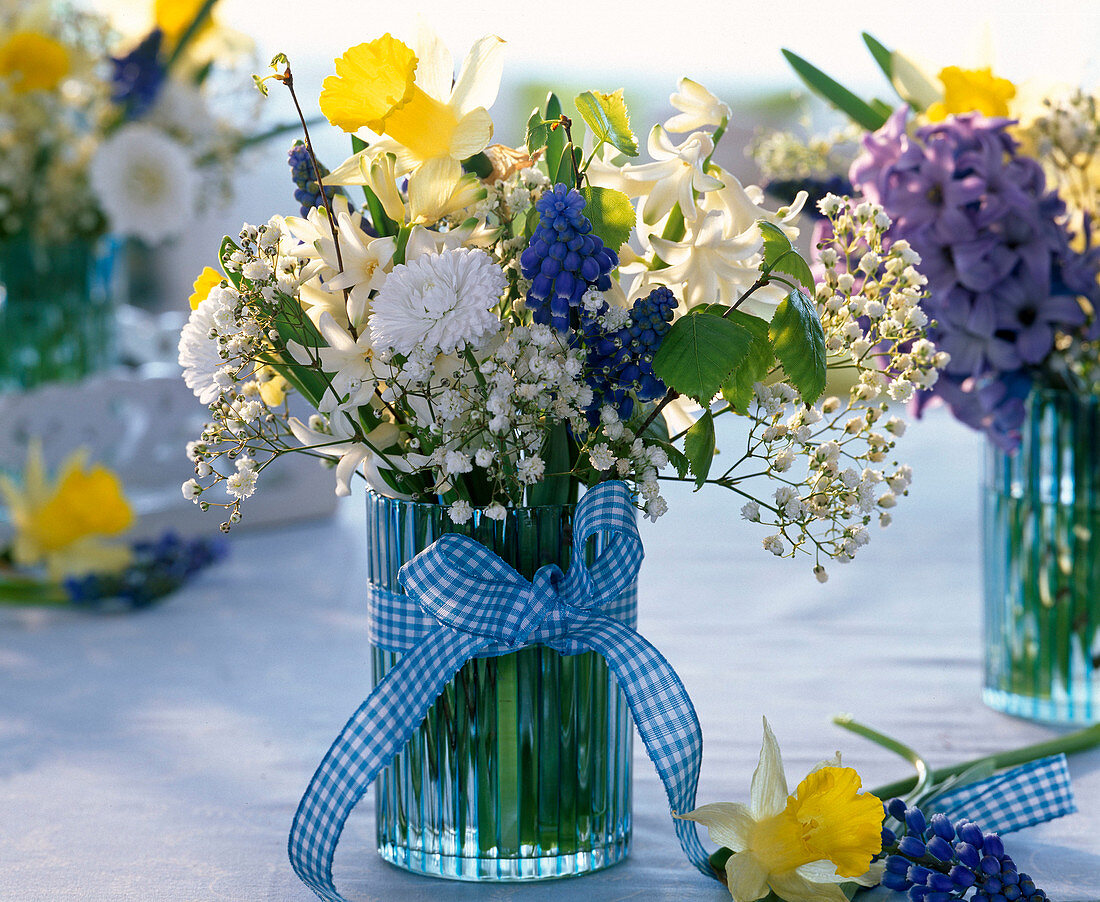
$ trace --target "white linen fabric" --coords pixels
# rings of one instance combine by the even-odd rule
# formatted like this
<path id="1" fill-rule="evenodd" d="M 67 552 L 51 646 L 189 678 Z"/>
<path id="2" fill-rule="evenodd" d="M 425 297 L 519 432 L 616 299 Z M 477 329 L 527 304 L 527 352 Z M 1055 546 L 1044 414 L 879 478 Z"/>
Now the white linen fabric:
<path id="1" fill-rule="evenodd" d="M 287 832 L 300 795 L 332 739 L 369 692 L 362 501 L 346 500 L 335 519 L 234 537 L 231 556 L 158 608 L 125 616 L 25 609 L 0 609 L 0 899 L 16 902 L 309 902 L 315 897 L 295 876 L 286 857 Z M 915 746 L 936 766 L 1051 737 L 1057 730 L 993 713 L 981 704 L 979 438 L 937 411 L 908 430 L 897 455 L 915 466 L 913 493 L 896 508 L 895 523 L 820 587 L 806 562 L 780 561 L 760 550 L 761 529 L 740 520 L 732 495 L 675 488 L 665 519 L 640 524 L 647 554 L 641 570 L 638 630 L 658 644 L 689 690 L 703 724 L 704 754 L 699 803 L 745 799 L 759 752 L 763 714 L 778 735 L 791 784 L 838 748 L 870 787 L 906 775 L 907 764 L 829 722 L 842 711 Z M 635 743 L 634 846 L 628 861 L 597 875 L 530 886 L 448 883 L 412 876 L 383 863 L 374 852 L 371 796 L 352 814 L 334 864 L 337 884 L 351 901 L 452 900 L 551 902 L 584 896 L 588 902 L 636 899 L 688 902 L 729 899 L 722 887 L 696 873 L 678 848 L 661 785 L 640 743 Z M 1100 899 L 1100 750 L 1069 759 L 1080 813 L 1008 836 L 1008 852 L 1053 898 L 1073 902 Z M 731 451 L 736 434 L 720 435 Z"/>

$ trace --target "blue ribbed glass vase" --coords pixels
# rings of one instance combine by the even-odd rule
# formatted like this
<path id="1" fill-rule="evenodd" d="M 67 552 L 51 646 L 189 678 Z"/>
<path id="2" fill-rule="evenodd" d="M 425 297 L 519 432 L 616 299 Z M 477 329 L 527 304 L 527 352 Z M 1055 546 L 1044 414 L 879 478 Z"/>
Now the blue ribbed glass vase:
<path id="1" fill-rule="evenodd" d="M 116 248 L 112 241 L 78 240 L 49 244 L 26 239 L 14 238 L 0 242 L 0 390 L 25 389 L 46 382 L 76 380 L 111 364 L 115 360 L 114 303 L 110 284 Z"/>
<path id="2" fill-rule="evenodd" d="M 502 656 L 478 658 L 466 663 L 446 688 L 404 750 L 376 780 L 377 850 L 387 862 L 424 875 L 471 881 L 529 881 L 583 874 L 613 865 L 628 855 L 631 835 L 631 773 L 633 728 L 626 700 L 603 659 L 593 651 L 567 657 L 543 645 Z M 400 567 L 445 532 L 474 536 L 527 578 L 546 563 L 568 566 L 573 507 L 553 506 L 512 510 L 502 522 L 479 516 L 463 526 L 453 525 L 440 505 L 399 501 L 367 493 L 368 579 L 377 589 L 401 593 L 397 577 Z M 400 654 L 375 647 L 372 653 L 372 673 L 375 684 L 400 660 Z"/>
<path id="3" fill-rule="evenodd" d="M 985 699 L 992 708 L 1015 715 L 1048 722 L 1081 724 L 1100 721 L 1100 398 L 1038 387 L 1029 396 L 1020 449 L 1013 456 L 987 445 L 984 487 Z"/>

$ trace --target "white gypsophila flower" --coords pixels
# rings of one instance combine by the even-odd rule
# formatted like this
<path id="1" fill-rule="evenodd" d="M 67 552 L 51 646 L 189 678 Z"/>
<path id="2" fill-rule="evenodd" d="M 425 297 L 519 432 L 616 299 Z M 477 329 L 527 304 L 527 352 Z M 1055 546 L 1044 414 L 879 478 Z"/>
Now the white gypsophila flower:
<path id="1" fill-rule="evenodd" d="M 184 147 L 157 129 L 145 124 L 138 123 L 123 126 L 99 146 L 89 166 L 90 181 L 114 233 L 138 238 L 150 244 L 155 244 L 181 232 L 192 216 L 198 191 L 199 177 Z"/>
<path id="2" fill-rule="evenodd" d="M 473 512 L 472 508 L 468 501 L 460 499 L 451 504 L 448 509 L 448 514 L 453 523 L 460 525 L 466 523 L 471 519 Z"/>
<path id="3" fill-rule="evenodd" d="M 187 385 L 204 405 L 212 403 L 220 395 L 219 375 L 224 366 L 224 361 L 219 354 L 217 341 L 211 337 L 215 328 L 215 314 L 223 308 L 220 296 L 211 296 L 201 302 L 197 308 L 191 312 L 189 319 L 182 329 L 178 346 L 178 361 L 184 372 L 183 376 Z"/>
<path id="4" fill-rule="evenodd" d="M 593 468 L 599 471 L 605 471 L 609 469 L 614 465 L 615 457 L 607 443 L 600 443 L 591 448 L 589 454 L 589 459 Z"/>
<path id="5" fill-rule="evenodd" d="M 757 522 L 760 518 L 760 512 L 758 503 L 754 501 L 750 501 L 743 505 L 741 509 L 741 514 L 742 518 L 750 522 Z"/>
<path id="6" fill-rule="evenodd" d="M 448 354 L 478 343 L 500 329 L 500 322 L 493 311 L 508 283 L 502 269 L 483 251 L 457 247 L 437 254 L 427 254 L 394 268 L 373 302 L 370 323 L 372 339 L 376 348 L 408 354 L 417 346 Z"/>
<path id="7" fill-rule="evenodd" d="M 490 519 L 499 521 L 503 521 L 507 515 L 507 510 L 500 502 L 494 502 L 484 509 L 484 515 Z"/>
<path id="8" fill-rule="evenodd" d="M 183 497 L 188 500 L 195 500 L 202 493 L 202 488 L 196 479 L 192 478 L 183 483 L 182 488 Z"/>

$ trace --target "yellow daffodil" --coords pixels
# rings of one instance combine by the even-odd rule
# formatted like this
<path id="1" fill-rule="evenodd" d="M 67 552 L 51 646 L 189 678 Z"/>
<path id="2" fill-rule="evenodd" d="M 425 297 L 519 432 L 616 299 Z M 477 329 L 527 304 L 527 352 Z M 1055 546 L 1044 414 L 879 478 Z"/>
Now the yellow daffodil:
<path id="1" fill-rule="evenodd" d="M 794 794 L 789 794 L 778 744 L 765 718 L 763 743 L 758 765 L 751 781 L 751 804 L 721 803 L 704 806 L 681 816 L 705 825 L 712 840 L 733 852 L 726 864 L 727 885 L 735 902 L 753 902 L 773 892 L 786 902 L 847 902 L 839 884 L 850 881 L 874 886 L 880 877 L 870 863 L 881 847 L 882 802 L 869 793 L 857 793 L 862 783 L 854 769 L 839 767 L 839 757 L 818 767 L 799 784 Z"/>
<path id="2" fill-rule="evenodd" d="M 72 575 L 114 571 L 125 567 L 131 556 L 129 547 L 108 543 L 104 538 L 122 533 L 131 526 L 134 516 L 117 475 L 103 466 L 87 466 L 87 451 L 77 451 L 66 458 L 54 482 L 47 477 L 40 444 L 34 443 L 29 450 L 21 486 L 6 476 L 0 476 L 0 495 L 6 503 L 15 532 L 11 555 L 16 565 L 29 566 L 45 565 L 49 578 L 59 580 Z"/>
<path id="3" fill-rule="evenodd" d="M 213 288 L 219 286 L 224 278 L 221 272 L 207 265 L 193 283 L 193 291 L 189 298 L 190 309 L 195 310 L 203 300 L 207 298 Z"/>
<path id="4" fill-rule="evenodd" d="M 397 155 L 414 166 L 438 158 L 448 158 L 458 163 L 484 149 L 491 140 L 493 125 L 487 109 L 496 99 L 501 72 L 500 51 L 503 41 L 494 35 L 481 38 L 471 49 L 452 87 L 453 64 L 451 55 L 437 34 L 421 21 L 415 50 L 388 34 L 350 49 L 336 62 L 336 75 L 325 79 L 320 99 L 321 110 L 332 124 L 352 133 L 364 127 L 379 135 L 386 135 L 405 151 Z"/>
<path id="5" fill-rule="evenodd" d="M 386 177 L 391 167 L 395 176 L 409 175 L 409 211 L 397 210 L 391 189 L 383 186 L 376 190 L 394 221 L 428 224 L 479 200 L 480 187 L 475 178 L 463 174 L 460 162 L 487 148 L 493 135 L 493 123 L 487 109 L 495 100 L 500 82 L 502 40 L 494 35 L 480 38 L 469 51 L 457 78 L 453 82 L 453 58 L 437 34 L 422 20 L 414 49 L 389 35 L 352 47 L 336 62 L 336 75 L 326 78 L 320 100 L 321 109 L 331 123 L 351 133 L 364 128 L 385 137 L 340 166 L 324 179 L 326 185 L 371 184 Z M 393 154 L 393 163 L 384 162 L 387 154 Z"/>
<path id="6" fill-rule="evenodd" d="M 994 76 L 990 68 L 966 70 L 953 66 L 942 69 L 938 76 L 944 87 L 943 101 L 928 106 L 927 115 L 930 121 L 941 121 L 949 115 L 976 112 L 988 117 L 1000 117 L 1009 115 L 1009 103 L 1016 95 L 1016 86 L 1008 80 Z"/>
<path id="7" fill-rule="evenodd" d="M 34 31 L 18 31 L 13 33 L 0 46 L 0 77 L 8 80 L 10 88 L 17 94 L 40 90 L 47 91 L 54 90 L 71 70 L 71 61 L 69 52 L 65 45 L 47 35 Z"/>

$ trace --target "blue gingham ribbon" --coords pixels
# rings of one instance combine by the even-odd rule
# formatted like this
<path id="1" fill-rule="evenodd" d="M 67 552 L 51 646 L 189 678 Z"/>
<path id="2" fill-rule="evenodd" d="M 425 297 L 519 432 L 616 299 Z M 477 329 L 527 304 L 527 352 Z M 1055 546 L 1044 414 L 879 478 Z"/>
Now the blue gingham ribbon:
<path id="1" fill-rule="evenodd" d="M 627 487 L 616 480 L 591 488 L 579 501 L 574 526 L 574 550 L 567 573 L 552 564 L 541 567 L 530 583 L 482 544 L 462 535 L 446 534 L 402 567 L 399 578 L 405 590 L 438 623 L 383 678 L 341 732 L 314 775 L 296 813 L 290 833 L 289 856 L 296 873 L 322 900 L 345 902 L 333 886 L 332 861 L 344 822 L 376 776 L 406 744 L 442 691 L 464 663 L 479 653 L 503 654 L 540 643 L 570 655 L 593 649 L 604 657 L 626 697 L 641 738 L 666 790 L 673 813 L 693 810 L 701 759 L 701 732 L 695 710 L 680 679 L 660 653 L 630 627 L 609 616 L 608 610 L 635 580 L 644 553 Z M 714 876 L 692 821 L 676 819 L 673 824 L 686 855 L 701 872 Z M 597 532 L 608 541 L 590 568 L 581 549 Z"/>
<path id="2" fill-rule="evenodd" d="M 946 815 L 954 821 L 965 818 L 978 824 L 984 831 L 1004 834 L 1063 816 L 1077 810 L 1071 788 L 1066 756 L 1062 754 L 1037 760 L 938 796 L 929 806 L 932 810 Z"/>

